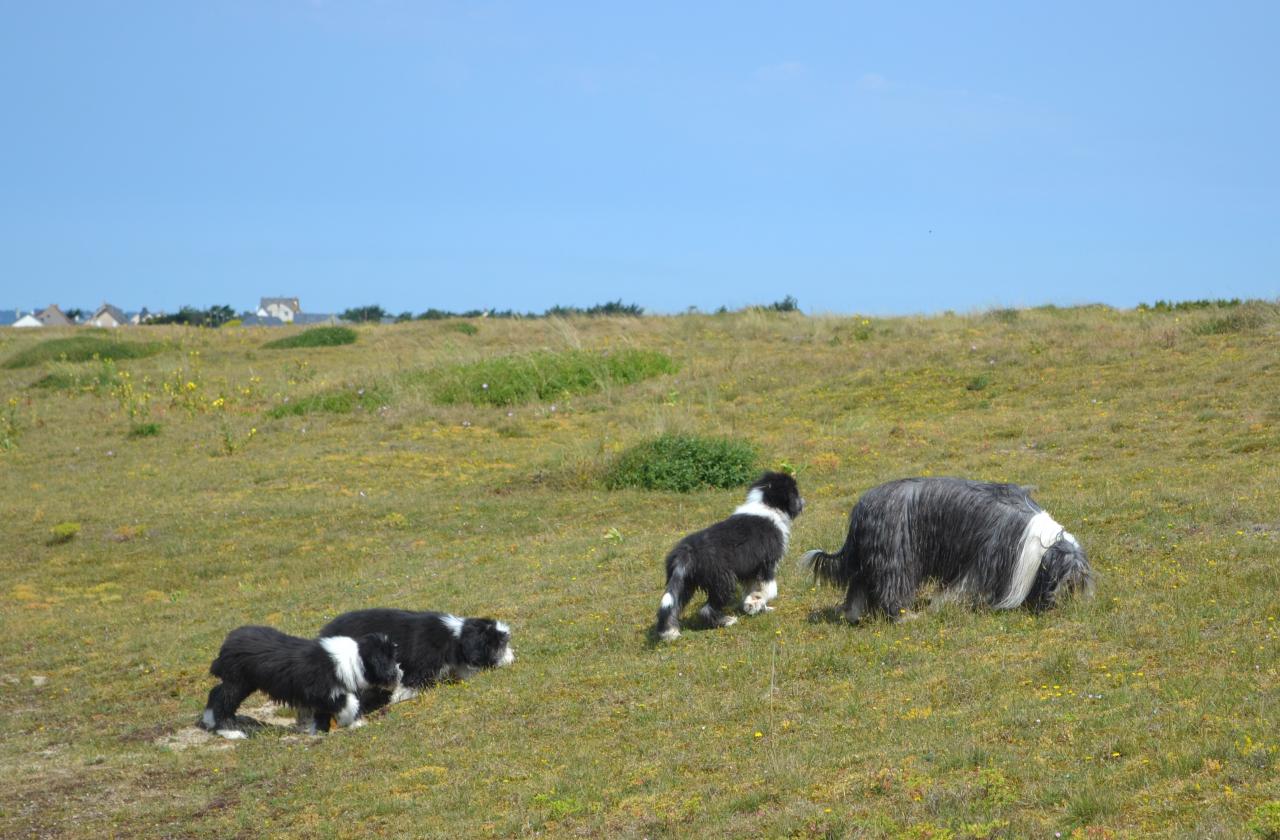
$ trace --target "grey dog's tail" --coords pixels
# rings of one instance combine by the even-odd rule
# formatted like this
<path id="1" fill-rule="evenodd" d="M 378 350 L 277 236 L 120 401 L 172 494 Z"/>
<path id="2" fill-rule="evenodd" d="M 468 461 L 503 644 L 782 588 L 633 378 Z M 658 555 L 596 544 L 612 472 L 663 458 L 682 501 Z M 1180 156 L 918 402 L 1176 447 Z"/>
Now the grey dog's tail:
<path id="1" fill-rule="evenodd" d="M 842 547 L 836 553 L 828 553 L 819 549 L 808 550 L 800 559 L 801 565 L 808 568 L 816 580 L 838 587 L 847 587 L 856 575 L 855 565 L 853 528 L 851 527 Z"/>
<path id="2" fill-rule="evenodd" d="M 679 619 L 681 613 L 693 594 L 693 588 L 688 579 L 688 570 L 684 550 L 679 545 L 667 559 L 668 577 L 666 589 L 662 597 L 658 611 L 655 632 L 659 640 L 668 641 L 680 636 Z"/>

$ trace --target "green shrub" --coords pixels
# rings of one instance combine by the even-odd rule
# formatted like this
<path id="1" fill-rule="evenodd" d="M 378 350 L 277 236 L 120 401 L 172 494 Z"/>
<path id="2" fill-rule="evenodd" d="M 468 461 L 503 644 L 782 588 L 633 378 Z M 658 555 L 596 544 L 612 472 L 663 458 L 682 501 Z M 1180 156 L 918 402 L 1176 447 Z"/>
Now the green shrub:
<path id="1" fill-rule="evenodd" d="M 470 336 L 476 334 L 480 331 L 477 326 L 467 321 L 449 321 L 442 327 L 446 331 L 455 332 Z"/>
<path id="2" fill-rule="evenodd" d="M 758 457 L 755 448 L 749 443 L 728 439 L 681 435 L 665 435 L 643 442 L 625 451 L 612 466 L 604 479 L 607 489 L 634 488 L 687 492 L 707 487 L 726 488 L 744 485 L 754 479 Z"/>
<path id="3" fill-rule="evenodd" d="M 263 345 L 263 349 L 283 349 L 313 347 L 346 345 L 355 343 L 358 336 L 355 330 L 347 327 L 337 326 L 322 326 L 309 329 L 294 335 L 268 342 Z"/>
<path id="4" fill-rule="evenodd" d="M 358 408 L 370 411 L 376 410 L 389 401 L 389 393 L 382 386 L 347 386 L 302 397 L 273 407 L 266 413 L 269 417 L 277 419 L 288 416 L 299 416 L 317 412 L 341 414 L 353 412 Z"/>
<path id="5" fill-rule="evenodd" d="M 51 361 L 82 362 L 98 359 L 110 359 L 117 360 L 147 357 L 159 353 L 167 347 L 164 342 L 148 342 L 122 341 L 115 338 L 99 335 L 80 335 L 71 337 L 47 340 L 16 354 L 5 361 L 2 366 L 7 369 L 25 368 Z"/>
<path id="6" fill-rule="evenodd" d="M 470 403 L 480 405 L 504 406 L 535 400 L 546 401 L 570 395 L 594 392 L 612 384 L 626 385 L 655 376 L 674 372 L 679 368 L 671 358 L 657 351 L 635 350 L 601 353 L 573 350 L 561 352 L 538 352 L 526 355 L 508 356 L 459 365 L 415 377 L 428 379 L 432 398 L 443 404 Z"/>

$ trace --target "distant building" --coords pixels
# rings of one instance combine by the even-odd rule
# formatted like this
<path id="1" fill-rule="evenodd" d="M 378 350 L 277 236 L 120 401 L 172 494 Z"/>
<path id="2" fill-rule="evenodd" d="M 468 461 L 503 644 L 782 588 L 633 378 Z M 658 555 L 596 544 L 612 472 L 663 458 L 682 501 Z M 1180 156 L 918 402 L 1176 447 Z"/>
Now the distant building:
<path id="1" fill-rule="evenodd" d="M 72 326 L 73 322 L 64 314 L 56 304 L 52 304 L 39 312 L 34 314 L 34 318 L 39 321 L 41 326 L 53 327 Z"/>
<path id="2" fill-rule="evenodd" d="M 333 314 L 309 313 L 308 314 L 298 313 L 295 317 L 293 323 L 301 325 L 335 325 L 349 323 Z"/>
<path id="3" fill-rule="evenodd" d="M 45 325 L 36 318 L 34 314 L 27 314 L 17 319 L 12 325 L 15 328 L 25 328 L 42 327 Z"/>
<path id="4" fill-rule="evenodd" d="M 285 322 L 277 317 L 271 316 L 264 316 L 259 314 L 245 316 L 241 321 L 240 326 L 284 326 Z"/>
<path id="5" fill-rule="evenodd" d="M 163 316 L 164 312 L 151 312 L 144 306 L 140 311 L 133 313 L 127 313 L 128 321 L 131 325 L 136 325 L 148 323 L 157 318 Z"/>
<path id="6" fill-rule="evenodd" d="M 256 315 L 263 318 L 275 318 L 285 323 L 292 323 L 301 311 L 298 298 L 271 298 L 263 297 L 260 302 Z"/>
<path id="7" fill-rule="evenodd" d="M 116 328 L 130 323 L 128 317 L 119 309 L 105 302 L 84 322 L 89 326 L 107 328 Z"/>

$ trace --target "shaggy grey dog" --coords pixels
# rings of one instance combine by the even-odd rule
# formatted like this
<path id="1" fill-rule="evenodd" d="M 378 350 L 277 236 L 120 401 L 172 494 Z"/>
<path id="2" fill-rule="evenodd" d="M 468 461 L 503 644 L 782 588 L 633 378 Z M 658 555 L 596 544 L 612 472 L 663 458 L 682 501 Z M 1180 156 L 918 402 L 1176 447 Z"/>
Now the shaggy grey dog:
<path id="1" fill-rule="evenodd" d="M 954 478 L 912 478 L 885 483 L 866 492 L 852 509 L 846 542 L 836 554 L 811 549 L 801 558 L 818 580 L 847 589 L 842 611 L 850 622 L 857 622 L 870 609 L 880 609 L 895 619 L 909 616 L 919 585 L 931 578 L 944 589 L 935 603 L 957 600 L 1007 610 L 1025 605 L 1036 611 L 1051 607 L 1072 591 L 1093 592 L 1094 576 L 1081 545 L 1018 485 L 980 482 Z"/>

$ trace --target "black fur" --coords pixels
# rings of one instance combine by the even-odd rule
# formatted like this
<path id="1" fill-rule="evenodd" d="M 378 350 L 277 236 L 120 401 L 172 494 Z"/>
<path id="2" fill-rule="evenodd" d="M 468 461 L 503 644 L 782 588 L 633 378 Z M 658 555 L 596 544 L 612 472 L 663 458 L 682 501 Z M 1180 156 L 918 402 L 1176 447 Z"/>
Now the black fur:
<path id="1" fill-rule="evenodd" d="M 269 627 L 252 625 L 237 628 L 228 634 L 210 668 L 210 673 L 222 681 L 211 690 L 199 725 L 229 737 L 244 737 L 236 722 L 236 711 L 244 700 L 257 689 L 279 702 L 298 709 L 300 724 L 308 725 L 315 715 L 334 715 L 348 725 L 356 719 L 348 711 L 356 693 L 373 685 L 394 688 L 400 677 L 394 644 L 386 635 L 368 634 L 354 640 L 362 673 L 356 677 L 340 668 L 321 640 L 306 639 L 288 635 Z"/>
<path id="2" fill-rule="evenodd" d="M 461 618 L 444 613 L 378 608 L 348 612 L 330 621 L 320 632 L 324 635 L 386 634 L 396 645 L 398 662 L 403 672 L 399 694 L 372 687 L 360 695 L 362 713 L 372 711 L 398 699 L 404 699 L 441 681 L 452 679 L 464 679 L 477 671 L 509 664 L 515 658 L 510 646 L 510 631 L 504 623 L 490 618 Z"/>
<path id="3" fill-rule="evenodd" d="M 895 618 L 908 615 L 921 583 L 932 578 L 942 586 L 944 599 L 964 599 L 1003 609 L 1025 605 L 1036 610 L 1050 607 L 1071 591 L 1092 592 L 1093 574 L 1084 552 L 1075 538 L 1050 519 L 1022 486 L 945 478 L 913 478 L 885 483 L 866 492 L 853 508 L 845 544 L 834 555 L 816 549 L 803 555 L 817 579 L 847 589 L 843 608 L 850 621 L 857 621 L 868 609 L 878 609 Z M 1044 514 L 1038 522 L 1048 536 L 1028 558 L 1037 564 L 1031 582 L 1018 574 L 1024 538 L 1032 518 Z"/>
<path id="4" fill-rule="evenodd" d="M 743 603 L 744 612 L 754 614 L 770 608 L 766 602 L 776 594 L 776 570 L 787 548 L 791 521 L 802 512 L 804 504 L 794 478 L 784 473 L 766 472 L 750 486 L 747 502 L 726 519 L 683 538 L 666 557 L 667 588 L 658 612 L 655 632 L 659 638 L 668 640 L 678 636 L 680 615 L 697 590 L 706 591 L 708 600 L 700 613 L 713 625 L 728 625 L 737 620 L 726 614 L 736 597 L 740 583 L 747 583 L 750 589 Z M 777 514 L 776 520 L 757 507 L 754 513 L 750 511 L 757 503 Z"/>

